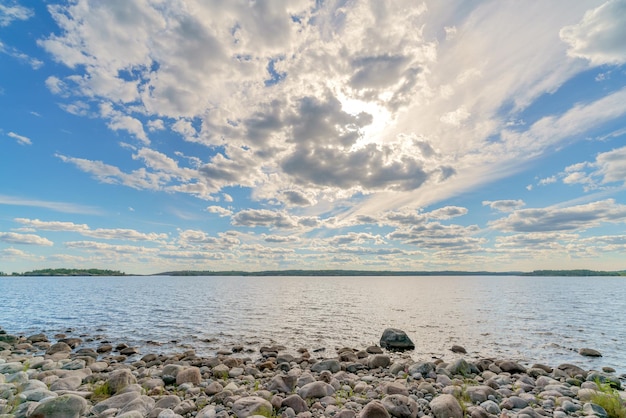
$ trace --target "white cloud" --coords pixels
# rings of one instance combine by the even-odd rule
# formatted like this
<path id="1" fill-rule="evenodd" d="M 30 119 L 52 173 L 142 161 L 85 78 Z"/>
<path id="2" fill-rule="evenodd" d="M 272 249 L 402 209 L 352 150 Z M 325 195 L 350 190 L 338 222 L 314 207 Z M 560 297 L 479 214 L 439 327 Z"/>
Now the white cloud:
<path id="1" fill-rule="evenodd" d="M 526 204 L 521 200 L 500 200 L 496 201 L 482 201 L 483 206 L 488 206 L 491 208 L 501 212 L 511 212 L 524 206 Z"/>
<path id="2" fill-rule="evenodd" d="M 0 241 L 5 242 L 11 244 L 34 245 L 39 246 L 52 246 L 53 242 L 43 237 L 37 235 L 31 234 L 23 234 L 8 232 L 0 232 Z"/>
<path id="3" fill-rule="evenodd" d="M 208 206 L 206 209 L 207 212 L 217 214 L 221 217 L 227 217 L 232 215 L 233 213 L 232 211 L 227 209 L 220 206 Z"/>
<path id="4" fill-rule="evenodd" d="M 12 138 L 17 140 L 17 142 L 21 145 L 32 145 L 32 142 L 30 138 L 17 134 L 13 132 L 10 132 L 6 135 Z"/>
<path id="5" fill-rule="evenodd" d="M 612 64 L 620 65 L 626 63 L 626 24 L 626 0 L 610 0 L 600 6 L 585 13 L 581 21 L 574 25 L 564 27 L 560 32 L 561 37 L 570 47 L 568 52 L 571 56 L 588 59 L 593 65 Z"/>
<path id="6" fill-rule="evenodd" d="M 0 4 L 0 27 L 4 27 L 9 26 L 13 22 L 17 20 L 27 20 L 31 18 L 34 14 L 32 10 L 22 6 L 18 5 L 14 5 Z"/>
<path id="7" fill-rule="evenodd" d="M 562 208 L 556 207 L 525 209 L 516 210 L 508 216 L 489 223 L 492 228 L 498 230 L 506 232 L 525 232 L 529 233 L 540 232 L 575 231 L 581 231 L 596 227 L 606 223 L 626 223 L 626 205 L 619 204 L 611 199 Z"/>
<path id="8" fill-rule="evenodd" d="M 163 233 L 144 233 L 130 229 L 110 229 L 102 228 L 92 229 L 86 224 L 76 224 L 72 222 L 54 221 L 42 221 L 38 219 L 15 218 L 15 221 L 25 226 L 37 230 L 78 232 L 82 235 L 96 238 L 112 240 L 149 241 L 156 241 L 168 239 L 168 235 Z"/>
<path id="9" fill-rule="evenodd" d="M 48 8 L 61 30 L 39 41 L 41 46 L 69 69 L 70 76 L 52 75 L 46 83 L 51 91 L 72 99 L 62 106 L 68 111 L 86 115 L 92 105 L 113 131 L 126 132 L 148 145 L 147 131 L 179 134 L 185 139 L 211 148 L 188 169 L 181 167 L 169 150 L 143 150 L 134 157 L 146 167 L 128 173 L 103 162 L 63 157 L 101 181 L 145 189 L 194 194 L 203 199 L 214 199 L 228 187 L 250 188 L 253 199 L 282 204 L 288 210 L 304 206 L 320 208 L 341 200 L 366 201 L 354 215 L 369 215 L 387 210 L 424 206 L 506 176 L 561 143 L 626 113 L 626 91 L 609 92 L 592 103 L 573 105 L 530 125 L 509 125 L 540 96 L 554 92 L 570 78 L 587 68 L 586 63 L 570 58 L 558 31 L 565 26 L 563 38 L 580 37 L 589 24 L 602 20 L 601 28 L 615 27 L 617 17 L 601 8 L 584 15 L 589 6 L 582 2 L 553 3 L 477 2 L 466 5 L 460 14 L 455 2 L 443 1 L 417 6 L 411 0 L 400 0 L 392 6 L 368 2 L 273 1 L 269 2 L 150 2 L 131 0 L 123 4 L 78 0 L 68 5 L 53 5 Z M 611 10 L 623 4 L 614 0 L 605 6 Z"/>
<path id="10" fill-rule="evenodd" d="M 40 230 L 53 231 L 63 231 L 82 232 L 90 230 L 87 224 L 77 224 L 72 222 L 54 221 L 42 221 L 38 219 L 16 218 L 14 220 L 19 223 L 27 227 Z"/>

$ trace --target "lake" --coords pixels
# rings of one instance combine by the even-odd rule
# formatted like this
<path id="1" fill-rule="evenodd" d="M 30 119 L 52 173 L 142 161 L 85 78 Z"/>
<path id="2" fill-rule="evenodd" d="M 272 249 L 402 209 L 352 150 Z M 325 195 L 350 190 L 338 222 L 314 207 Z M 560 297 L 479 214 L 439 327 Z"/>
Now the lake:
<path id="1" fill-rule="evenodd" d="M 455 343 L 468 349 L 467 358 L 487 357 L 508 358 L 528 363 L 539 362 L 553 366 L 567 362 L 589 369 L 611 366 L 621 373 L 626 372 L 626 309 L 626 278 L 612 277 L 429 276 L 411 277 L 190 277 L 145 276 L 141 277 L 0 277 L 0 326 L 9 333 L 25 335 L 44 332 L 50 337 L 57 333 L 84 337 L 94 347 L 103 339 L 141 347 L 142 352 L 177 352 L 192 347 L 200 354 L 208 355 L 238 345 L 257 351 L 260 345 L 282 344 L 292 351 L 305 347 L 330 357 L 335 355 L 334 348 L 346 346 L 361 349 L 378 342 L 385 328 L 392 327 L 406 331 L 415 343 L 414 359 L 442 358 L 448 360 L 457 356 L 448 349 Z M 582 346 L 599 350 L 603 358 L 586 358 L 576 352 Z"/>

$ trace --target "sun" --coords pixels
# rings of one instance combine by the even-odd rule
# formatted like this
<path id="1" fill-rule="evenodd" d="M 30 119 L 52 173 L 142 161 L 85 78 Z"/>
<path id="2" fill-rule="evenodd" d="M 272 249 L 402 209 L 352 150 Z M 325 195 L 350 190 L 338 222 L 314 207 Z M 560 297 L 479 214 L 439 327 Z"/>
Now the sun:
<path id="1" fill-rule="evenodd" d="M 372 122 L 361 129 L 362 135 L 360 139 L 354 144 L 353 148 L 360 148 L 367 144 L 374 143 L 379 144 L 384 143 L 389 131 L 394 124 L 394 116 L 388 109 L 378 103 L 371 101 L 366 101 L 348 97 L 342 94 L 337 94 L 337 98 L 341 103 L 343 111 L 354 116 L 364 112 L 372 116 Z"/>

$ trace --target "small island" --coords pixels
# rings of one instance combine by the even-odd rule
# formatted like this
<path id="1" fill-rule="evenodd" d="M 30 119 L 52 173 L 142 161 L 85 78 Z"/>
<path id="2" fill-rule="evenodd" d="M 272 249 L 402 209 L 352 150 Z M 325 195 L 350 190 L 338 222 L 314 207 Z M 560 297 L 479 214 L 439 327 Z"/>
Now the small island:
<path id="1" fill-rule="evenodd" d="M 123 272 L 115 270 L 97 269 L 93 268 L 89 269 L 81 269 L 59 268 L 54 269 L 50 268 L 44 269 L 34 270 L 22 273 L 12 273 L 11 276 L 34 276 L 38 277 L 45 276 L 126 276 L 127 274 Z M 7 275 L 3 273 L 0 273 L 0 275 Z"/>

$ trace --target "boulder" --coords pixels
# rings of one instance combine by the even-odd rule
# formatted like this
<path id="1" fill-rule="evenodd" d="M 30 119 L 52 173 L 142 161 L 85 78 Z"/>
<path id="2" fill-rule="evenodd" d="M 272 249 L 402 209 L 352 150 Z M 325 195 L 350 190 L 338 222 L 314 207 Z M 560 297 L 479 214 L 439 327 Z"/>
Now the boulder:
<path id="1" fill-rule="evenodd" d="M 289 375 L 287 376 L 275 375 L 271 380 L 268 385 L 267 389 L 271 391 L 275 391 L 285 393 L 291 393 L 295 387 L 297 380 L 297 376 L 293 376 Z"/>
<path id="2" fill-rule="evenodd" d="M 293 394 L 282 400 L 282 407 L 289 407 L 293 409 L 297 413 L 308 411 L 308 407 L 306 401 L 296 394 Z"/>
<path id="3" fill-rule="evenodd" d="M 443 394 L 436 397 L 430 402 L 430 407 L 433 414 L 436 418 L 463 418 L 463 411 L 459 403 L 456 398 L 452 395 L 448 394 Z"/>
<path id="4" fill-rule="evenodd" d="M 404 395 L 397 394 L 387 396 L 382 400 L 382 404 L 389 413 L 391 415 L 398 418 L 416 418 L 419 411 L 419 407 L 416 401 Z"/>
<path id="5" fill-rule="evenodd" d="M 377 401 L 372 401 L 367 404 L 362 410 L 358 418 L 390 418 L 390 414 L 385 407 L 381 402 L 376 400 Z"/>
<path id="6" fill-rule="evenodd" d="M 380 340 L 380 346 L 387 349 L 392 350 L 402 351 L 407 350 L 411 350 L 415 349 L 415 345 L 404 331 L 398 329 L 392 328 L 386 328 L 383 333 Z"/>
<path id="7" fill-rule="evenodd" d="M 380 368 L 384 368 L 390 365 L 391 364 L 391 360 L 389 356 L 388 355 L 380 354 L 376 354 L 368 357 L 368 367 L 371 369 Z"/>
<path id="8" fill-rule="evenodd" d="M 118 369 L 110 374 L 106 381 L 112 393 L 115 394 L 119 392 L 126 387 L 137 382 L 136 379 L 130 370 L 126 369 Z"/>
<path id="9" fill-rule="evenodd" d="M 273 408 L 270 402 L 258 396 L 248 396 L 236 400 L 232 406 L 232 410 L 238 418 L 246 418 L 255 415 L 261 415 L 269 417 L 273 414 Z"/>
<path id="10" fill-rule="evenodd" d="M 54 398 L 53 398 L 39 404 L 35 409 L 30 416 L 30 418 L 78 418 L 87 412 L 88 404 L 86 400 L 78 395 L 67 394 Z"/>
<path id="11" fill-rule="evenodd" d="M 578 351 L 579 354 L 583 356 L 592 357 L 602 357 L 602 354 L 598 351 L 594 349 L 588 348 L 580 348 Z"/>
<path id="12" fill-rule="evenodd" d="M 72 349 L 69 345 L 63 342 L 58 342 L 54 344 L 46 351 L 46 355 L 51 355 L 59 353 L 69 353 L 73 350 Z"/>
<path id="13" fill-rule="evenodd" d="M 335 393 L 334 387 L 329 384 L 325 382 L 320 381 L 316 381 L 303 385 L 298 391 L 298 395 L 305 399 L 310 398 L 322 398 L 326 396 L 329 396 Z"/>
<path id="14" fill-rule="evenodd" d="M 330 373 L 335 373 L 341 370 L 341 365 L 339 361 L 334 359 L 327 359 L 316 363 L 311 367 L 311 371 L 319 373 L 325 370 L 332 372 Z"/>
<path id="15" fill-rule="evenodd" d="M 176 385 L 180 385 L 184 383 L 191 383 L 195 385 L 199 385 L 201 381 L 201 373 L 198 367 L 193 366 L 180 371 L 176 376 Z"/>

